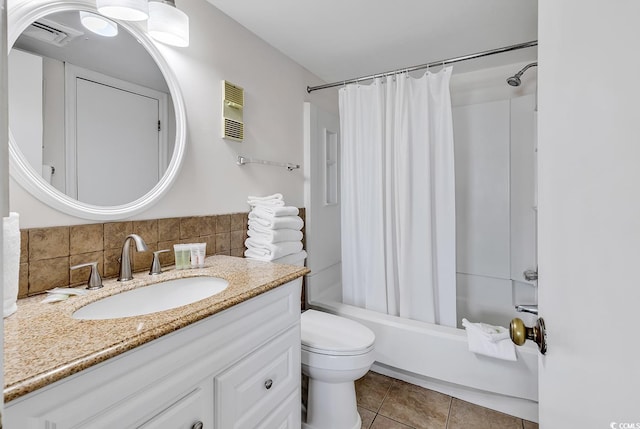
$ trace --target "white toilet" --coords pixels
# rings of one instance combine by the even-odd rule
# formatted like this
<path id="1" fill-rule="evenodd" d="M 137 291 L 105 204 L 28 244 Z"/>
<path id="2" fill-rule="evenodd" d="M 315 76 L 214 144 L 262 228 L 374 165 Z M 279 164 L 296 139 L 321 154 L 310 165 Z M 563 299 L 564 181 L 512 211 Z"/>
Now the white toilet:
<path id="1" fill-rule="evenodd" d="M 354 381 L 366 374 L 374 361 L 373 356 L 375 335 L 369 328 L 349 319 L 313 310 L 308 310 L 301 314 L 301 348 L 302 372 L 309 377 L 306 423 L 301 426 L 308 429 L 361 429 L 361 419 L 357 411 Z"/>
<path id="2" fill-rule="evenodd" d="M 301 314 L 301 350 L 302 372 L 309 377 L 306 413 L 306 422 L 301 425 L 306 429 L 361 429 L 361 418 L 357 411 L 354 381 L 366 374 L 374 361 L 373 355 L 375 336 L 373 332 L 365 326 L 349 319 L 313 310 L 308 310 Z M 272 262 L 302 266 L 307 255 L 304 251 L 274 260 Z"/>

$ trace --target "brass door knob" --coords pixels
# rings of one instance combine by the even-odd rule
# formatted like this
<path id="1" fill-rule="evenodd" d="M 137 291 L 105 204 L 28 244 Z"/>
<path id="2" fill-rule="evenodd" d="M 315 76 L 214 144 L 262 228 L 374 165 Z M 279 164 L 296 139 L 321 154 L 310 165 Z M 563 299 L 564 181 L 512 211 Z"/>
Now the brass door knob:
<path id="1" fill-rule="evenodd" d="M 546 333 L 544 321 L 542 318 L 538 318 L 535 326 L 531 327 L 526 327 L 523 321 L 518 318 L 514 318 L 510 324 L 510 336 L 514 344 L 521 346 L 525 343 L 527 339 L 534 341 L 538 346 L 540 353 L 544 355 L 547 350 L 546 337 Z"/>

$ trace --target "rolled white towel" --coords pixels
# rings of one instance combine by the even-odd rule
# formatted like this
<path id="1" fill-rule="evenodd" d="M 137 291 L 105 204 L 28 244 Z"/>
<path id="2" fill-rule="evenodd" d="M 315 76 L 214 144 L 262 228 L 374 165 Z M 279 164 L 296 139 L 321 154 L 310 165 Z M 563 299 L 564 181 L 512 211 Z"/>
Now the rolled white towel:
<path id="1" fill-rule="evenodd" d="M 3 317 L 7 317 L 13 314 L 17 309 L 17 298 L 19 287 L 20 247 L 19 213 L 11 212 L 9 216 L 3 218 L 3 313 Z"/>
<path id="2" fill-rule="evenodd" d="M 287 216 L 296 216 L 299 214 L 299 210 L 297 207 L 289 206 L 261 206 L 259 205 L 252 209 L 252 212 L 259 216 L 263 218 L 269 218 Z"/>
<path id="3" fill-rule="evenodd" d="M 276 217 L 269 219 L 261 217 L 250 211 L 248 218 L 249 218 L 249 226 L 256 226 L 256 225 L 272 229 L 288 229 L 301 230 L 304 225 L 304 223 L 299 216 L 286 216 Z"/>
<path id="4" fill-rule="evenodd" d="M 248 198 L 248 204 L 253 207 L 256 206 L 283 206 L 285 205 L 282 194 L 278 193 L 264 197 L 250 196 Z"/>
<path id="5" fill-rule="evenodd" d="M 272 229 L 259 227 L 254 225 L 249 227 L 247 232 L 248 236 L 266 243 L 275 243 L 289 241 L 298 241 L 302 240 L 303 236 L 302 232 L 298 230 L 288 229 L 280 229 L 274 230 Z"/>
<path id="6" fill-rule="evenodd" d="M 245 242 L 247 249 L 244 254 L 247 258 L 257 259 L 267 261 L 271 261 L 291 254 L 300 252 L 303 246 L 301 242 L 284 242 L 272 244 L 256 243 L 252 241 L 252 238 L 248 238 Z"/>
<path id="7" fill-rule="evenodd" d="M 467 319 L 463 319 L 461 324 L 465 327 L 467 335 L 469 351 L 480 354 L 500 359 L 516 362 L 517 358 L 514 345 L 510 339 L 509 333 L 507 329 L 503 327 L 490 325 L 482 323 L 470 323 Z"/>

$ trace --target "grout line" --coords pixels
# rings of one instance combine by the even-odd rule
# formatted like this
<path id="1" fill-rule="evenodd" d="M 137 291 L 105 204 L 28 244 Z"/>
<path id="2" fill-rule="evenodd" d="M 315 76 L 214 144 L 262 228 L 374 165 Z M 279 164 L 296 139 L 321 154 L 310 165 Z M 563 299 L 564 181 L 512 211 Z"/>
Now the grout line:
<path id="1" fill-rule="evenodd" d="M 447 416 L 445 423 L 445 429 L 447 429 L 449 425 L 450 420 L 452 411 L 453 399 L 454 399 L 451 395 L 450 398 L 449 408 Z"/>
<path id="2" fill-rule="evenodd" d="M 377 418 L 379 414 L 377 413 L 376 413 L 368 428 L 367 429 L 371 428 L 375 422 L 375 421 Z"/>
<path id="3" fill-rule="evenodd" d="M 376 415 L 378 414 L 388 396 L 392 386 L 395 382 L 395 379 L 392 379 L 391 383 L 389 385 L 381 402 L 376 411 Z"/>

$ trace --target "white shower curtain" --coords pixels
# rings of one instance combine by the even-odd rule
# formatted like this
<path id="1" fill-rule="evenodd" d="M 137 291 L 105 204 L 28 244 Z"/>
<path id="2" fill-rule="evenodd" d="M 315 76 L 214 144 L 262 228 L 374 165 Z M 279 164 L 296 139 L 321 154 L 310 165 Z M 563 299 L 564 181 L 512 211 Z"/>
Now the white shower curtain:
<path id="1" fill-rule="evenodd" d="M 453 131 L 449 85 L 451 67 L 437 73 L 428 73 L 417 79 L 404 74 L 377 79 L 370 85 L 349 85 L 339 91 L 342 166 L 341 171 L 342 263 L 343 302 L 396 316 L 456 327 L 455 254 L 455 199 Z"/>

